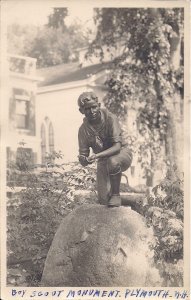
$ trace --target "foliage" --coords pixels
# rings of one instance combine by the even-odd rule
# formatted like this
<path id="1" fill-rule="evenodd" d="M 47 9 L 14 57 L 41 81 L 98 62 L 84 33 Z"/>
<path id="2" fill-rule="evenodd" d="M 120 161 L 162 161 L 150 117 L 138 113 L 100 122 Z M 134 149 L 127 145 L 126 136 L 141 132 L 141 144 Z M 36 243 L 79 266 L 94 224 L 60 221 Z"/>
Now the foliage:
<path id="1" fill-rule="evenodd" d="M 155 186 L 153 189 L 154 197 L 150 197 L 149 200 L 149 205 L 154 205 L 159 207 L 165 210 L 169 210 L 169 209 L 174 212 L 177 215 L 178 219 L 179 217 L 182 221 L 184 216 L 183 213 L 183 200 L 184 196 L 183 189 L 183 180 L 179 179 L 176 179 L 178 180 L 172 182 L 168 176 L 163 180 L 162 180 L 160 184 Z M 165 197 L 160 196 L 160 191 L 164 192 L 165 196 Z"/>
<path id="2" fill-rule="evenodd" d="M 54 15 L 50 15 L 49 22 L 48 24 L 40 27 L 32 26 L 24 26 L 17 24 L 13 24 L 8 27 L 8 49 L 9 53 L 27 56 L 37 58 L 37 67 L 41 68 L 79 60 L 78 59 L 77 49 L 84 47 L 87 43 L 87 38 L 83 31 L 82 26 L 79 22 L 75 22 L 69 26 L 65 27 L 67 26 L 60 19 L 56 19 L 59 24 L 55 23 Z M 60 15 L 64 14 L 61 10 Z"/>
<path id="3" fill-rule="evenodd" d="M 8 263 L 8 284 L 17 286 L 21 285 L 25 282 L 29 286 L 35 286 L 39 283 L 43 269 L 45 259 L 55 233 L 63 217 L 73 210 L 77 206 L 87 203 L 93 203 L 96 201 L 95 184 L 95 168 L 93 165 L 85 169 L 80 167 L 78 163 L 67 164 L 53 163 L 56 157 L 58 161 L 62 157 L 61 153 L 53 153 L 47 157 L 47 164 L 41 168 L 27 164 L 28 160 L 24 151 L 18 162 L 10 164 L 10 172 L 8 175 L 8 182 L 11 186 L 13 190 L 13 196 L 8 199 L 7 206 L 7 210 L 8 214 L 7 219 L 8 228 L 7 235 Z M 17 184 L 22 182 L 12 180 L 16 173 L 19 176 L 24 173 L 25 177 L 23 177 L 22 188 L 18 192 Z M 85 192 L 88 189 L 93 192 L 87 196 Z"/>
<path id="4" fill-rule="evenodd" d="M 66 28 L 66 24 L 65 26 L 64 19 L 67 17 L 68 13 L 68 9 L 64 7 L 59 7 L 61 8 L 53 8 L 53 12 L 48 17 L 48 27 L 56 28 L 60 28 L 61 27 L 64 31 Z"/>
<path id="5" fill-rule="evenodd" d="M 75 49 L 84 45 L 85 40 L 82 35 L 78 35 L 80 31 L 80 27 L 74 26 L 68 30 L 63 32 L 62 28 L 60 26 L 59 28 L 45 27 L 39 30 L 35 40 L 34 46 L 30 49 L 30 53 L 27 54 L 38 59 L 37 63 L 39 67 L 46 67 L 63 63 L 66 63 L 72 60 L 72 61 L 77 59 L 74 52 Z"/>
<path id="6" fill-rule="evenodd" d="M 27 25 L 23 26 L 19 24 L 15 23 L 12 23 L 14 24 L 8 26 L 7 33 L 7 44 L 8 52 L 12 54 L 24 55 L 29 56 L 31 50 L 34 46 L 36 37 L 38 33 L 38 29 L 36 26 L 32 25 Z M 32 54 L 31 57 L 33 57 Z"/>
<path id="7" fill-rule="evenodd" d="M 41 276 L 45 259 L 55 233 L 63 217 L 80 205 L 88 203 L 95 203 L 97 199 L 95 191 L 95 166 L 93 165 L 83 168 L 76 162 L 69 164 L 63 164 L 58 161 L 63 158 L 61 153 L 54 152 L 50 155 L 47 155 L 47 164 L 43 166 L 34 166 L 28 163 L 29 159 L 26 152 L 22 151 L 18 161 L 9 165 L 10 171 L 8 175 L 8 182 L 13 190 L 13 196 L 8 199 L 7 206 L 7 221 L 8 226 L 7 237 L 8 261 L 8 285 L 23 286 L 38 286 Z M 164 280 L 164 284 L 171 286 L 183 286 L 183 280 L 183 180 L 172 181 L 168 175 L 160 184 L 153 188 L 152 193 L 148 197 L 146 205 L 141 207 L 139 212 L 146 218 L 148 225 L 153 228 L 156 241 L 154 251 L 154 258 Z M 17 190 L 18 180 L 12 180 L 16 174 L 20 177 L 22 173 L 26 174 L 23 178 L 23 188 L 19 191 Z M 92 193 L 87 195 L 85 191 L 92 191 Z M 24 147 L 24 142 L 19 144 Z"/>
<path id="8" fill-rule="evenodd" d="M 168 9 L 160 8 L 102 8 L 96 10 L 95 20 L 97 24 L 97 34 L 90 46 L 87 54 L 88 56 L 99 55 L 102 61 L 104 57 L 104 46 L 113 56 L 113 60 L 111 64 L 111 71 L 105 84 L 108 88 L 108 92 L 104 100 L 106 107 L 124 120 L 127 113 L 128 109 L 132 108 L 138 110 L 137 119 L 137 124 L 139 132 L 139 138 L 144 137 L 144 147 L 142 143 L 133 145 L 139 156 L 146 173 L 152 173 L 157 169 L 153 161 L 159 161 L 159 154 L 163 148 L 168 152 L 168 147 L 165 147 L 169 140 L 171 127 L 176 125 L 172 121 L 171 115 L 177 115 L 173 105 L 174 99 L 174 95 L 179 91 L 183 96 L 183 50 L 180 59 L 181 67 L 176 71 L 172 62 L 172 57 L 178 43 L 183 44 L 183 9 L 179 8 Z M 142 146 L 152 158 L 149 163 L 145 161 L 142 155 L 143 151 Z M 118 56 L 114 55 L 116 48 L 118 51 Z M 181 98 L 179 105 L 183 106 L 183 101 Z M 171 163 L 173 163 L 173 158 L 169 157 Z M 161 164 L 165 160 L 161 157 Z M 168 157 L 170 153 L 166 153 Z"/>
<path id="9" fill-rule="evenodd" d="M 152 189 L 153 194 L 148 197 L 148 204 L 144 208 L 142 213 L 146 218 L 148 225 L 152 227 L 156 238 L 155 255 L 155 261 L 164 279 L 164 283 L 168 286 L 183 286 L 183 233 L 184 229 L 183 218 L 184 197 L 183 192 L 183 180 L 179 180 L 173 181 L 167 176 L 161 183 Z"/>

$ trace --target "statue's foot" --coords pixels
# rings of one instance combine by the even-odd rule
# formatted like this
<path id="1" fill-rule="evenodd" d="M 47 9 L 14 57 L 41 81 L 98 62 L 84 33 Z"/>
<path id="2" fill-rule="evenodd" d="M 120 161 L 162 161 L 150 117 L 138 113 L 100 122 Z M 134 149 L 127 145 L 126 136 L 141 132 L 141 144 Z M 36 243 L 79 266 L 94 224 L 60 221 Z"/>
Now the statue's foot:
<path id="1" fill-rule="evenodd" d="M 121 206 L 121 199 L 120 195 L 112 195 L 108 202 L 108 207 L 117 207 Z"/>

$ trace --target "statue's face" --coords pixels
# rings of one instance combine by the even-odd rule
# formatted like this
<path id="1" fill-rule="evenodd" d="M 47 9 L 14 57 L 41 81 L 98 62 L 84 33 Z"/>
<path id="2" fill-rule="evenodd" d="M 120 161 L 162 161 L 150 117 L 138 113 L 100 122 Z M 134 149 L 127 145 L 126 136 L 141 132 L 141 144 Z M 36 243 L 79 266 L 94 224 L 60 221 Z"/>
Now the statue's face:
<path id="1" fill-rule="evenodd" d="M 86 117 L 88 120 L 88 121 L 92 122 L 93 120 L 93 122 L 99 119 L 100 117 L 100 104 L 95 102 L 96 103 L 94 103 L 89 106 L 84 108 L 84 113 Z"/>

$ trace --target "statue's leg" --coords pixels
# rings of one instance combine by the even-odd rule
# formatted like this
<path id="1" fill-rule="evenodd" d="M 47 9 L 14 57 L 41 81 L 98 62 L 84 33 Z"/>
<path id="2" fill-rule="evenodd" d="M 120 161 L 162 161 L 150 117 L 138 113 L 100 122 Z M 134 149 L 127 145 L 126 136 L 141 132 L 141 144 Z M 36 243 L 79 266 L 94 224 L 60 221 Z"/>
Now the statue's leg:
<path id="1" fill-rule="evenodd" d="M 107 165 L 107 159 L 102 159 L 97 161 L 97 183 L 98 199 L 99 203 L 103 205 L 107 205 L 108 204 L 108 200 L 110 196 L 110 192 L 111 188 L 109 175 Z"/>
<path id="2" fill-rule="evenodd" d="M 120 153 L 118 157 L 118 160 L 121 167 L 121 171 L 123 172 L 127 170 L 131 165 L 133 157 L 131 152 L 126 148 L 123 148 Z"/>
<path id="3" fill-rule="evenodd" d="M 111 198 L 109 199 L 108 206 L 120 206 L 121 204 L 120 190 L 120 186 L 122 171 L 124 171 L 128 169 L 131 164 L 132 160 L 132 156 L 130 152 L 125 148 L 122 148 L 119 154 L 112 156 L 108 159 L 108 170 L 110 179 L 111 189 Z"/>

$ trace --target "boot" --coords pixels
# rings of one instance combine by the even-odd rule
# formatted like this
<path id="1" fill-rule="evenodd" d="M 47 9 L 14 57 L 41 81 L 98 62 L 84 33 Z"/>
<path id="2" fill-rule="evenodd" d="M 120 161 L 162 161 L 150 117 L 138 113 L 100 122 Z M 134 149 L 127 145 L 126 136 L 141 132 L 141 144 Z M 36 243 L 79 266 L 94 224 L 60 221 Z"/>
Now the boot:
<path id="1" fill-rule="evenodd" d="M 111 207 L 117 207 L 121 206 L 120 188 L 121 177 L 121 173 L 121 172 L 114 175 L 110 175 L 111 191 L 111 197 L 108 202 L 108 206 Z"/>

